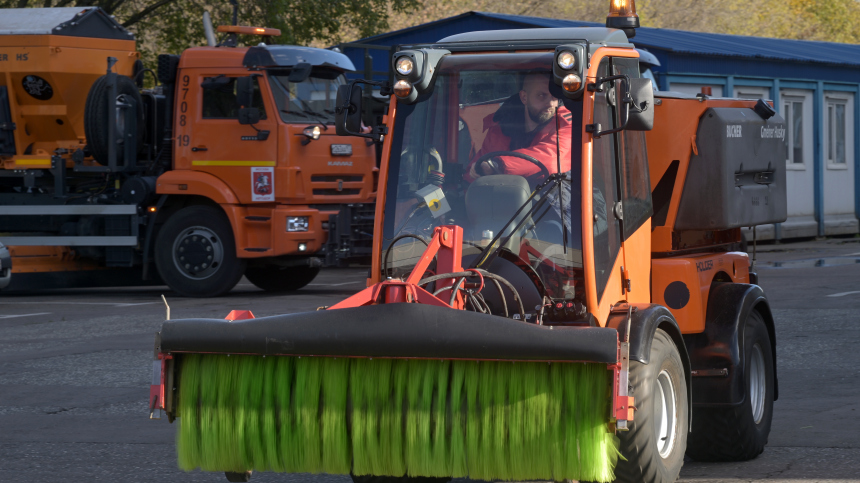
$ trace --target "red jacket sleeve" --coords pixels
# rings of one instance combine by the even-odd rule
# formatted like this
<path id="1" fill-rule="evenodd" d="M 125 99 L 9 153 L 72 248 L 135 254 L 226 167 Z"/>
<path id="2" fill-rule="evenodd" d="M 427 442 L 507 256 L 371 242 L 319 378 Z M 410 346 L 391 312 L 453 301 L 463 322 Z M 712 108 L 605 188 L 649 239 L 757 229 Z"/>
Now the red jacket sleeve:
<path id="1" fill-rule="evenodd" d="M 556 124 L 554 120 L 547 123 L 535 137 L 529 147 L 514 151 L 533 157 L 546 167 L 550 173 L 557 173 L 556 143 L 558 142 L 562 172 L 570 171 L 571 167 L 571 145 L 572 125 L 569 111 L 562 107 L 558 113 L 560 139 L 556 132 Z M 492 123 L 480 150 L 476 154 L 466 171 L 464 178 L 470 182 L 475 181 L 469 175 L 472 166 L 477 159 L 490 152 L 510 150 L 510 138 L 502 133 L 499 123 Z M 509 156 L 500 156 L 502 173 L 529 177 L 540 173 L 541 169 L 533 163 L 522 158 Z M 485 127 L 489 120 L 485 119 Z"/>
<path id="2" fill-rule="evenodd" d="M 565 172 L 571 170 L 571 122 L 564 117 L 561 111 L 559 117 L 559 132 L 556 134 L 556 123 L 550 120 L 535 137 L 530 147 L 516 150 L 516 152 L 533 157 L 546 167 L 550 174 L 558 172 L 558 161 L 561 161 L 561 171 Z M 541 173 L 541 169 L 533 163 L 521 158 L 509 156 L 500 156 L 504 174 L 512 174 L 528 177 Z M 559 156 L 556 155 L 558 145 Z M 561 134 L 560 139 L 557 134 Z"/>

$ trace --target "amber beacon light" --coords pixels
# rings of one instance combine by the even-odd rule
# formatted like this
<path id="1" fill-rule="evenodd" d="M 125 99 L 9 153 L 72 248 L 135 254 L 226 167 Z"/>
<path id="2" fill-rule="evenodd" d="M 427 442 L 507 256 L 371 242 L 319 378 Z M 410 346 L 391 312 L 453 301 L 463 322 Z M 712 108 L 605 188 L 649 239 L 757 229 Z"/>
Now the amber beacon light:
<path id="1" fill-rule="evenodd" d="M 606 28 L 622 29 L 629 38 L 635 37 L 635 29 L 640 26 L 639 18 L 636 12 L 634 0 L 610 0 L 610 10 L 606 20 Z"/>

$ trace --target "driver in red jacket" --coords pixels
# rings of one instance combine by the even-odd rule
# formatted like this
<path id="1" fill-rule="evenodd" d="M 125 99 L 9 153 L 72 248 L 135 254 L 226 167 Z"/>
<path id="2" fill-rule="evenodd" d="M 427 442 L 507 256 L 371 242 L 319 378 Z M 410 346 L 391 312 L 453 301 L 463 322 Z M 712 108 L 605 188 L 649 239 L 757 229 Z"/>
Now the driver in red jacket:
<path id="1" fill-rule="evenodd" d="M 532 177 L 541 173 L 541 168 L 528 160 L 518 157 L 501 155 L 482 160 L 479 165 L 475 162 L 488 153 L 500 151 L 512 151 L 532 157 L 546 167 L 550 174 L 558 172 L 558 161 L 560 160 L 562 172 L 570 171 L 571 167 L 571 113 L 563 106 L 559 106 L 559 100 L 551 94 L 549 89 L 550 73 L 532 72 L 523 77 L 521 90 L 503 103 L 497 111 L 484 119 L 484 129 L 487 134 L 480 149 L 472 159 L 465 178 L 470 182 L 481 176 L 493 174 L 509 174 Z"/>

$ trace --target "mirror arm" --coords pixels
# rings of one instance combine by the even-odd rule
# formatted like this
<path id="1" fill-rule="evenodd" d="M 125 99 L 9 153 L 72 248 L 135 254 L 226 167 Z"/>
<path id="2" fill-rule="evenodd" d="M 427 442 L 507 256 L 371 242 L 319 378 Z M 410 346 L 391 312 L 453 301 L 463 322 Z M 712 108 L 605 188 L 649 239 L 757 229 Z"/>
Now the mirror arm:
<path id="1" fill-rule="evenodd" d="M 381 94 L 390 96 L 393 92 L 390 82 L 386 81 L 371 81 L 363 79 L 356 79 L 349 82 L 349 88 L 343 106 L 336 106 L 335 112 L 339 114 L 345 110 L 348 111 L 352 110 L 351 99 L 353 87 L 358 84 L 366 84 L 372 86 L 379 86 Z M 387 134 L 388 130 L 387 126 L 378 126 L 374 128 L 374 132 L 368 133 L 354 132 L 343 126 L 348 135 L 372 139 L 374 142 L 382 142 L 382 136 Z"/>
<path id="2" fill-rule="evenodd" d="M 588 84 L 588 90 L 592 92 L 604 92 L 603 84 L 613 81 L 621 80 L 624 87 L 624 95 L 621 102 L 624 106 L 624 121 L 620 127 L 608 130 L 601 130 L 600 123 L 589 124 L 585 126 L 586 132 L 592 134 L 594 138 L 599 138 L 604 135 L 617 133 L 622 131 L 627 127 L 630 117 L 630 107 L 632 104 L 637 112 L 644 112 L 636 104 L 630 93 L 630 87 L 629 76 L 625 74 L 621 74 L 597 79 L 594 83 Z"/>

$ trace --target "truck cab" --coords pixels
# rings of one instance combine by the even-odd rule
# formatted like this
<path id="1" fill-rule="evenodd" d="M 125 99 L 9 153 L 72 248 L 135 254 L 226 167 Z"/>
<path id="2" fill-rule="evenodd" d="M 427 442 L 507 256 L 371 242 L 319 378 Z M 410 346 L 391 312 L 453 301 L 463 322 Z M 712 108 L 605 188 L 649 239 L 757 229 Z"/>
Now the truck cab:
<path id="1" fill-rule="evenodd" d="M 346 56 L 331 50 L 266 43 L 278 30 L 243 26 L 220 26 L 221 42 L 189 49 L 178 55 L 160 54 L 156 69 L 144 69 L 132 34 L 97 7 L 62 9 L 6 9 L 0 25 L 0 145 L 0 239 L 15 261 L 10 290 L 47 287 L 45 273 L 61 273 L 59 286 L 165 283 L 185 296 L 214 296 L 228 292 L 244 274 L 254 284 L 268 291 L 293 291 L 311 282 L 323 264 L 335 265 L 370 256 L 370 237 L 378 169 L 375 143 L 363 139 L 336 137 L 333 127 L 336 92 L 354 66 Z M 252 47 L 238 47 L 239 34 L 263 40 Z M 142 87 L 152 73 L 155 86 Z"/>

